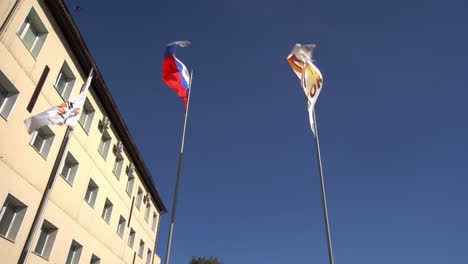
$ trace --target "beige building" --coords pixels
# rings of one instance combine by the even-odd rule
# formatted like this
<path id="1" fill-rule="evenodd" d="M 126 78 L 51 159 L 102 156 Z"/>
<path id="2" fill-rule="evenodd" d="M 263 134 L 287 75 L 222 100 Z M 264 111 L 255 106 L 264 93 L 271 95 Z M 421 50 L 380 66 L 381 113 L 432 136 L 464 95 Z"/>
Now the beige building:
<path id="1" fill-rule="evenodd" d="M 160 217 L 166 211 L 150 175 L 77 28 L 63 0 L 0 0 L 0 207 L 0 263 L 65 263 L 69 264 L 86 263 L 146 263 L 159 264 L 161 259 L 154 253 Z M 44 127 L 29 135 L 26 130 L 24 120 L 53 106 L 60 104 L 77 95 L 93 67 L 95 74 L 77 126 L 66 140 L 68 128 L 64 126 L 52 126 Z"/>

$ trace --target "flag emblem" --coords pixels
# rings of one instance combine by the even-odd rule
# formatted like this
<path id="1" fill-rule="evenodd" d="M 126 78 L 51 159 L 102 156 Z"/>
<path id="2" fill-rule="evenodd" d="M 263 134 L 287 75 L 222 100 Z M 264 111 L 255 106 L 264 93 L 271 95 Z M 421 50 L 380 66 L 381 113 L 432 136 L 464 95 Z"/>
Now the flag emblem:
<path id="1" fill-rule="evenodd" d="M 43 112 L 28 118 L 29 119 L 24 120 L 25 125 L 29 134 L 33 133 L 36 130 L 44 126 L 55 124 L 61 125 L 68 124 L 72 129 L 75 127 L 84 102 L 86 98 L 86 95 L 92 80 L 92 73 L 87 79 L 83 87 L 83 91 L 75 97 L 67 102 L 53 107 Z"/>
<path id="2" fill-rule="evenodd" d="M 314 122 L 313 117 L 314 106 L 321 91 L 323 83 L 323 78 L 321 73 L 318 68 L 314 65 L 312 57 L 312 52 L 316 45 L 312 44 L 304 45 L 299 44 L 295 44 L 287 59 L 291 67 L 298 77 L 300 79 L 301 85 L 306 95 L 308 105 L 307 106 L 309 113 L 310 122 L 312 130 L 315 134 L 313 123 Z"/>

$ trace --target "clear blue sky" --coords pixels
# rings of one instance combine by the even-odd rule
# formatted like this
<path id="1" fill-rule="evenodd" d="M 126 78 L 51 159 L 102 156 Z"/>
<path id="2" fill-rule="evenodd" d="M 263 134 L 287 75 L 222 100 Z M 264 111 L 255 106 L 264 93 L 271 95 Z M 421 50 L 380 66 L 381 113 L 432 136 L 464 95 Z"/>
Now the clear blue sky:
<path id="1" fill-rule="evenodd" d="M 214 0 L 148 1 L 112 1 L 66 0 L 70 7 L 79 5 L 86 10 L 73 15 L 134 138 L 153 176 L 165 204 L 170 208 L 183 118 L 183 102 L 161 79 L 161 61 L 166 44 L 175 40 L 190 40 L 194 45 L 178 50 L 177 56 L 194 72 L 193 90 L 184 157 L 171 263 L 184 264 L 193 256 L 217 256 L 226 264 L 328 263 L 313 138 L 309 127 L 304 95 L 297 78 L 285 60 L 294 43 L 316 43 L 314 57 L 324 76 L 323 90 L 316 105 L 333 242 L 336 263 L 356 264 L 435 263 L 466 263 L 468 259 L 468 125 L 467 121 L 468 1 L 392 1 L 348 0 L 310 1 L 249 0 L 225 1 Z M 166 213 L 161 223 L 157 252 L 163 259 L 170 217 Z"/>

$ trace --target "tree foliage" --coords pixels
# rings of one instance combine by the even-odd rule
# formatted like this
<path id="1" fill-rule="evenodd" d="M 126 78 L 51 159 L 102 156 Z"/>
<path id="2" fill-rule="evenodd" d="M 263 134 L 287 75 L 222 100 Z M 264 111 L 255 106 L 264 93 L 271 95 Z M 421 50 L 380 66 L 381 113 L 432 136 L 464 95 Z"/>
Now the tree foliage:
<path id="1" fill-rule="evenodd" d="M 208 258 L 204 257 L 200 257 L 196 258 L 197 257 L 192 257 L 192 258 L 189 264 L 221 264 L 223 263 L 219 261 L 217 257 L 212 257 Z"/>

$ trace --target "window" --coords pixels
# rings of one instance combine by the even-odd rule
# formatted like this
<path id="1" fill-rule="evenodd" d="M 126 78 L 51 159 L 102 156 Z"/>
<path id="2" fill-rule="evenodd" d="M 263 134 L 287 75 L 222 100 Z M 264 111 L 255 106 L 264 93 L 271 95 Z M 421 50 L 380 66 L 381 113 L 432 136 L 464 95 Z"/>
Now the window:
<path id="1" fill-rule="evenodd" d="M 24 21 L 19 29 L 17 33 L 27 48 L 36 59 L 46 39 L 48 32 L 44 25 L 41 21 L 37 13 L 34 8 L 32 8 Z"/>
<path id="2" fill-rule="evenodd" d="M 21 225 L 25 214 L 27 209 L 27 206 L 9 193 L 0 211 L 0 236 L 4 237 L 12 241 L 16 240 L 16 237 Z"/>
<path id="3" fill-rule="evenodd" d="M 102 214 L 102 218 L 108 223 L 109 223 L 111 217 L 113 205 L 109 200 L 109 199 L 106 198 L 106 201 L 103 210 Z"/>
<path id="4" fill-rule="evenodd" d="M 139 249 L 139 254 L 138 252 L 139 257 L 142 257 L 143 255 L 145 243 L 144 244 L 143 240 L 140 240 Z"/>
<path id="5" fill-rule="evenodd" d="M 150 213 L 151 206 L 149 202 L 148 202 L 146 207 L 145 214 L 145 221 L 148 222 Z"/>
<path id="6" fill-rule="evenodd" d="M 91 179 L 90 179 L 85 196 L 84 200 L 92 207 L 94 207 L 98 192 L 99 188 L 95 182 Z"/>
<path id="7" fill-rule="evenodd" d="M 154 211 L 153 213 L 152 224 L 152 230 L 155 231 L 157 222 L 157 215 Z"/>
<path id="8" fill-rule="evenodd" d="M 55 135 L 52 131 L 48 126 L 44 126 L 46 127 L 42 127 L 33 133 L 33 136 L 30 144 L 46 159 L 49 152 L 53 142 Z"/>
<path id="9" fill-rule="evenodd" d="M 83 107 L 82 113 L 80 117 L 79 121 L 83 128 L 87 133 L 89 133 L 94 116 L 95 112 L 95 110 L 89 100 L 90 99 L 86 99 L 84 104 Z"/>
<path id="10" fill-rule="evenodd" d="M 46 220 L 44 220 L 40 231 L 39 237 L 36 244 L 35 248 L 33 252 L 47 259 L 49 258 L 52 249 L 58 230 L 55 226 Z"/>
<path id="11" fill-rule="evenodd" d="M 152 251 L 149 249 L 148 248 L 147 253 L 146 264 L 150 264 L 152 255 Z"/>
<path id="12" fill-rule="evenodd" d="M 114 175 L 119 179 L 120 174 L 123 166 L 123 159 L 119 153 L 116 157 L 114 165 L 113 170 Z"/>
<path id="13" fill-rule="evenodd" d="M 91 261 L 90 259 L 90 264 L 100 264 L 100 258 L 93 254 L 92 253 Z"/>
<path id="14" fill-rule="evenodd" d="M 64 100 L 68 100 L 70 96 L 72 90 L 76 79 L 66 61 L 63 64 L 61 69 L 57 77 L 56 81 L 54 85 L 56 89 L 57 90 Z"/>
<path id="15" fill-rule="evenodd" d="M 19 92 L 3 73 L 0 70 L 0 115 L 7 120 L 19 96 Z"/>
<path id="16" fill-rule="evenodd" d="M 66 262 L 66 264 L 79 264 L 79 262 L 83 246 L 77 242 L 78 241 L 73 240 L 71 245 L 70 248 Z"/>
<path id="17" fill-rule="evenodd" d="M 133 187 L 135 179 L 135 177 L 133 175 L 129 174 L 128 177 L 128 179 L 126 187 L 126 191 L 129 196 L 133 195 L 132 194 Z"/>
<path id="18" fill-rule="evenodd" d="M 134 230 L 133 229 L 132 227 L 129 234 L 128 242 L 128 246 L 131 248 L 133 248 L 135 238 L 136 234 Z"/>
<path id="19" fill-rule="evenodd" d="M 124 232 L 125 228 L 126 221 L 124 217 L 122 216 L 121 215 L 118 223 L 117 232 L 117 234 L 121 237 L 123 237 Z"/>
<path id="20" fill-rule="evenodd" d="M 106 159 L 111 143 L 111 138 L 108 132 L 106 131 L 104 131 L 101 138 L 100 144 L 98 150 L 104 159 Z"/>
<path id="21" fill-rule="evenodd" d="M 138 191 L 136 199 L 136 206 L 139 210 L 140 208 L 143 197 L 143 192 L 140 187 L 139 189 L 138 187 Z"/>
<path id="22" fill-rule="evenodd" d="M 70 152 L 68 152 L 62 169 L 61 174 L 64 179 L 70 184 L 73 185 L 74 180 L 75 178 L 79 163 L 78 162 L 73 156 Z"/>

